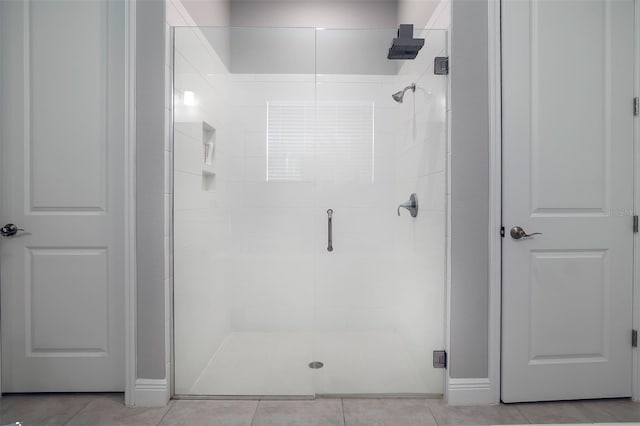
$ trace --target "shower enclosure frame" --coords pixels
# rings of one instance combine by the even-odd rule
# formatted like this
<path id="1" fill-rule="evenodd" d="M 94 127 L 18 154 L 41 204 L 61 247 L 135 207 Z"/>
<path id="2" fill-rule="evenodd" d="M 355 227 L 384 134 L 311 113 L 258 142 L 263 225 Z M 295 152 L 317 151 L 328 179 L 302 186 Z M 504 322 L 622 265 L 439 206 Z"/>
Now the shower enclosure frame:
<path id="1" fill-rule="evenodd" d="M 170 318 L 170 325 L 168 331 L 167 347 L 170 354 L 168 381 L 170 395 L 179 399 L 214 399 L 227 400 L 232 399 L 249 400 L 262 399 L 285 400 L 297 399 L 306 400 L 327 397 L 356 398 L 370 397 L 385 398 L 415 398 L 417 394 L 393 393 L 358 393 L 348 394 L 314 393 L 310 395 L 203 395 L 176 395 L 175 388 L 175 347 L 174 272 L 175 255 L 174 257 L 175 208 L 174 203 L 175 195 L 174 174 L 175 148 L 174 106 L 175 74 L 175 39 L 177 27 L 171 26 L 170 31 L 171 49 L 170 47 L 171 76 L 169 80 L 170 92 L 169 141 L 172 153 L 169 165 L 169 179 L 171 191 L 169 208 L 171 212 L 169 223 L 169 240 L 171 257 L 168 295 Z M 445 285 L 444 331 L 445 344 L 443 349 L 448 352 L 449 342 L 449 318 L 448 271 L 445 270 Z M 427 393 L 419 394 L 425 398 L 438 398 L 447 393 L 449 378 L 446 369 L 443 380 L 443 394 Z M 409 89 L 415 93 L 415 82 L 403 89 L 405 93 Z M 448 214 L 445 214 L 445 228 L 448 222 Z M 448 116 L 446 120 L 447 126 L 451 126 Z M 450 82 L 447 78 L 447 94 Z M 448 146 L 448 136 L 444 141 Z M 292 27 L 297 30 L 303 27 Z M 263 27 L 254 27 L 258 29 L 263 29 Z M 450 37 L 447 32 L 446 39 Z M 412 212 L 411 216 L 415 216 Z"/>

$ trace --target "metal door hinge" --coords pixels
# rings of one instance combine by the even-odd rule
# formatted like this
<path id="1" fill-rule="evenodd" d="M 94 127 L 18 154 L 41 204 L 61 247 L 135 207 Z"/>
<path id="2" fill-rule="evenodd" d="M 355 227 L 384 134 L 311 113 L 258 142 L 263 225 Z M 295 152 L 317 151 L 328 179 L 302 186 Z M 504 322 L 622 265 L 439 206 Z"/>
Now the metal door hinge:
<path id="1" fill-rule="evenodd" d="M 631 339 L 632 347 L 637 347 L 637 330 L 633 329 L 635 330 L 632 330 L 632 334 Z"/>
<path id="2" fill-rule="evenodd" d="M 505 229 L 503 225 L 500 229 L 500 235 L 501 237 L 505 237 Z"/>
<path id="3" fill-rule="evenodd" d="M 437 75 L 448 75 L 449 73 L 449 58 L 447 57 L 435 57 L 434 62 L 434 74 Z"/>
<path id="4" fill-rule="evenodd" d="M 639 97 L 635 97 L 634 100 L 634 116 L 636 116 L 640 115 L 640 99 Z"/>
<path id="5" fill-rule="evenodd" d="M 638 215 L 634 215 L 633 218 L 633 231 L 634 233 L 638 233 L 639 231 L 639 220 Z"/>
<path id="6" fill-rule="evenodd" d="M 447 366 L 447 355 L 446 351 L 442 350 L 436 350 L 434 351 L 433 352 L 433 367 L 436 368 L 446 368 Z"/>

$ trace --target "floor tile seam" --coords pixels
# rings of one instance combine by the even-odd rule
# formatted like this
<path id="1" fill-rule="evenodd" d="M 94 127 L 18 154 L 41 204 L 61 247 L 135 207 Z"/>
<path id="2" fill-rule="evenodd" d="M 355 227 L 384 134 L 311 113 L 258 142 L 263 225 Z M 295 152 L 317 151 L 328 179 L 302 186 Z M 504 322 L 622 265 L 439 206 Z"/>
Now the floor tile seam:
<path id="1" fill-rule="evenodd" d="M 342 413 L 343 426 L 346 426 L 346 416 L 344 408 L 344 398 L 341 398 L 340 401 L 341 405 Z"/>
<path id="2" fill-rule="evenodd" d="M 616 413 L 616 410 L 611 410 L 604 407 L 602 408 L 599 409 L 616 420 L 614 422 L 627 423 L 629 422 L 629 420 L 625 420 L 625 418 L 621 416 Z M 632 421 L 633 424 L 636 421 Z"/>
<path id="3" fill-rule="evenodd" d="M 525 419 L 528 424 L 534 424 L 534 423 L 527 415 L 525 411 L 521 410 L 521 404 L 515 404 L 513 405 L 518 413 Z M 501 405 L 500 403 L 499 406 Z"/>
<path id="4" fill-rule="evenodd" d="M 427 401 L 425 399 L 425 404 L 433 420 L 437 426 L 443 426 L 445 425 L 440 425 L 440 423 L 437 418 L 432 409 L 431 404 Z M 446 406 L 445 407 L 446 409 Z"/>
<path id="5" fill-rule="evenodd" d="M 90 399 L 81 407 L 65 422 L 63 426 L 69 425 L 73 419 L 90 405 L 90 404 L 95 401 L 92 399 Z"/>
<path id="6" fill-rule="evenodd" d="M 168 414 L 175 406 L 175 401 L 177 400 L 170 399 L 168 403 L 169 407 L 165 412 L 156 425 L 157 426 L 161 425 L 165 418 Z"/>
<path id="7" fill-rule="evenodd" d="M 262 400 L 260 399 L 258 399 L 256 405 L 255 410 L 254 408 L 254 413 L 253 413 L 251 421 L 250 426 L 254 426 L 254 423 L 259 406 Z"/>

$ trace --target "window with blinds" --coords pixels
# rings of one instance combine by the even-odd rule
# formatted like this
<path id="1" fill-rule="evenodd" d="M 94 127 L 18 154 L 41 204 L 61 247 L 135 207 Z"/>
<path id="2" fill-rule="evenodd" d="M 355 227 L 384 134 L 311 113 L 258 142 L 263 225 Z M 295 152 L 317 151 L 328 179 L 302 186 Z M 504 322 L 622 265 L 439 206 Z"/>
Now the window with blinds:
<path id="1" fill-rule="evenodd" d="M 267 102 L 267 181 L 296 181 L 311 180 L 313 176 L 311 174 L 313 162 L 314 140 L 314 102 Z"/>
<path id="2" fill-rule="evenodd" d="M 374 176 L 374 104 L 370 102 L 322 102 L 317 104 L 316 111 L 316 156 L 318 163 L 317 178 L 321 181 L 344 182 L 373 182 Z"/>
<path id="3" fill-rule="evenodd" d="M 267 181 L 297 181 L 312 180 L 314 176 L 313 169 L 315 164 L 315 178 L 322 181 L 345 182 L 374 182 L 374 102 L 368 102 L 281 102 L 268 102 L 267 107 Z"/>

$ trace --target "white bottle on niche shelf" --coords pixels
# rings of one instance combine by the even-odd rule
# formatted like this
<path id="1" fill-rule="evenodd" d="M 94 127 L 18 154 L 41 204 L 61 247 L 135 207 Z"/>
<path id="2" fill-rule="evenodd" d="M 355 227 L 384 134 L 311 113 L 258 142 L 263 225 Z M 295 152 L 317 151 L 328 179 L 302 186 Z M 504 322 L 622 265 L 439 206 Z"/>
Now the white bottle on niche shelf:
<path id="1" fill-rule="evenodd" d="M 216 142 L 216 129 L 204 121 L 202 123 L 202 133 L 203 153 L 202 164 L 203 190 L 210 191 L 215 190 L 215 180 L 216 172 L 214 167 Z"/>

